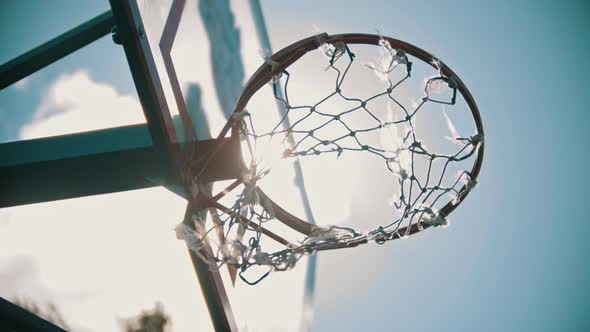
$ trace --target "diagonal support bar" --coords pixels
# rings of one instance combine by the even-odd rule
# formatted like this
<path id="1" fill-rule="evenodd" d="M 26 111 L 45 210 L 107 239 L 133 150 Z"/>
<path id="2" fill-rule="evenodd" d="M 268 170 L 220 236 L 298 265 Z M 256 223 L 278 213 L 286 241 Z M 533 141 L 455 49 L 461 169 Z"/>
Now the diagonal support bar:
<path id="1" fill-rule="evenodd" d="M 110 33 L 113 26 L 113 16 L 110 10 L 82 24 L 11 60 L 5 63 L 0 66 L 0 90 L 26 77 L 60 59 L 72 53 Z"/>

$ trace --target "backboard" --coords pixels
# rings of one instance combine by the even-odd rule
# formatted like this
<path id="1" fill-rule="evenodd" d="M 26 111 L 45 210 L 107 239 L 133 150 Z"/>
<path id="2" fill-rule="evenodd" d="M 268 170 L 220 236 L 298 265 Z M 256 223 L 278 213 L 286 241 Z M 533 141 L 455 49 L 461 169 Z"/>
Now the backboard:
<path id="1" fill-rule="evenodd" d="M 204 140 L 216 137 L 226 123 L 233 110 L 244 83 L 263 61 L 258 51 L 269 46 L 258 1 L 227 1 L 165 0 L 159 1 L 125 0 L 110 2 L 154 143 L 167 150 L 177 172 L 192 158 L 190 144 L 194 140 Z M 315 268 L 315 256 L 302 260 L 293 271 L 272 274 L 260 284 L 252 287 L 237 279 L 226 269 L 211 271 L 193 261 L 216 330 L 265 331 L 301 331 L 309 328 Z M 312 220 L 299 165 L 295 163 L 280 176 L 286 179 L 279 190 L 287 209 Z M 268 90 L 267 102 L 255 106 L 268 114 L 270 120 L 279 118 L 281 111 L 275 103 L 270 86 Z M 223 189 L 224 183 L 214 183 L 211 187 Z"/>

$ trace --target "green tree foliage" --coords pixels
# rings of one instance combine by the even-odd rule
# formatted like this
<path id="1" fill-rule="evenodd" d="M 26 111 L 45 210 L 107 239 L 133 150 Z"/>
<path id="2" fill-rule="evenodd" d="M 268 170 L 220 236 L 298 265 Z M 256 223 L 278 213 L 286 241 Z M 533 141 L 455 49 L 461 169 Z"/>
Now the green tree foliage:
<path id="1" fill-rule="evenodd" d="M 170 319 L 164 311 L 162 304 L 156 302 L 155 308 L 148 310 L 143 310 L 138 316 L 126 319 L 123 320 L 122 325 L 124 332 L 162 332 L 166 331 L 169 323 Z"/>

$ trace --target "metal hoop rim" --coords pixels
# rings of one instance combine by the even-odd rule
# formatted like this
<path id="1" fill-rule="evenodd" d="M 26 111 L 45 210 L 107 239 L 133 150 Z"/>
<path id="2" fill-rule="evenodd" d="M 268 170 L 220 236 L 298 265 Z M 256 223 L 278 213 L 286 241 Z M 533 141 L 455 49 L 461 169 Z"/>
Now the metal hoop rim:
<path id="1" fill-rule="evenodd" d="M 325 43 L 332 44 L 343 41 L 346 45 L 353 44 L 378 45 L 381 40 L 387 40 L 393 49 L 401 50 L 441 71 L 444 76 L 454 78 L 457 84 L 457 90 L 461 93 L 471 112 L 476 126 L 477 135 L 484 137 L 483 123 L 479 109 L 472 94 L 464 83 L 456 73 L 442 61 L 423 49 L 406 42 L 389 37 L 372 34 L 355 33 L 330 35 L 325 33 L 321 33 L 301 40 L 286 47 L 271 56 L 272 65 L 268 62 L 261 65 L 248 81 L 236 105 L 234 113 L 242 113 L 251 98 L 258 90 L 264 86 L 277 74 L 283 71 L 302 57 L 308 52 L 315 50 Z M 260 193 L 268 198 L 268 202 L 275 211 L 277 219 L 292 228 L 306 235 L 310 235 L 318 227 L 298 218 L 283 209 L 265 194 L 261 189 L 257 188 Z M 464 185 L 459 191 L 459 202 L 455 204 L 451 201 L 442 207 L 439 213 L 446 217 L 460 205 L 472 189 Z M 479 176 L 483 162 L 484 152 L 484 143 L 482 139 L 476 152 L 477 157 L 469 174 L 474 181 Z M 401 234 L 411 235 L 431 227 L 427 224 L 418 223 L 411 225 L 409 230 L 405 227 L 398 230 L 391 239 L 401 238 Z M 230 126 L 236 117 L 232 117 L 219 136 L 224 136 L 231 127 L 236 131 L 236 126 Z M 304 223 L 311 227 L 301 227 Z"/>

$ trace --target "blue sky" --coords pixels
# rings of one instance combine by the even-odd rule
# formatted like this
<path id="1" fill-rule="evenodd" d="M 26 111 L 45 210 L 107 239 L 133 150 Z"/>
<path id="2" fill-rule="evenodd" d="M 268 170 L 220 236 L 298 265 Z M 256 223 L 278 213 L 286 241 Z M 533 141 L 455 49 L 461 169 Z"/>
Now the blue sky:
<path id="1" fill-rule="evenodd" d="M 584 314 L 588 290 L 587 236 L 589 232 L 585 210 L 587 199 L 584 193 L 589 181 L 586 170 L 587 158 L 580 147 L 589 141 L 586 128 L 589 118 L 585 102 L 588 68 L 585 64 L 589 46 L 587 15 L 590 9 L 585 2 L 507 1 L 390 2 L 362 1 L 349 3 L 335 2 L 285 4 L 267 3 L 265 8 L 273 42 L 280 43 L 280 25 L 305 33 L 305 27 L 314 22 L 329 32 L 372 31 L 377 27 L 384 34 L 412 42 L 438 55 L 462 77 L 476 98 L 482 113 L 486 130 L 486 155 L 479 188 L 453 216 L 454 223 L 449 233 L 421 239 L 420 247 L 410 249 L 398 243 L 388 248 L 388 256 L 377 256 L 381 265 L 380 281 L 367 285 L 364 295 L 338 303 L 322 302 L 322 286 L 335 281 L 323 278 L 320 270 L 318 287 L 320 291 L 315 327 L 326 331 L 334 324 L 347 330 L 392 325 L 391 330 L 442 331 L 494 331 L 585 330 L 589 324 Z M 342 270 L 345 280 L 363 282 L 365 273 L 352 270 L 352 264 Z M 354 253 L 348 253 L 347 262 L 354 262 Z M 323 263 L 331 258 L 319 256 Z"/>
<path id="2" fill-rule="evenodd" d="M 479 188 L 453 216 L 454 223 L 447 234 L 425 234 L 417 247 L 409 249 L 399 242 L 387 248 L 387 255 L 377 253 L 381 248 L 369 248 L 381 267 L 379 281 L 366 286 L 364 294 L 340 303 L 323 302 L 321 287 L 334 281 L 319 276 L 316 328 L 327 331 L 334 325 L 350 330 L 392 325 L 391 330 L 442 331 L 496 331 L 585 330 L 589 324 L 584 312 L 588 291 L 587 237 L 590 229 L 585 211 L 586 201 L 585 189 L 589 182 L 583 145 L 589 141 L 586 126 L 590 117 L 585 106 L 587 68 L 586 57 L 590 49 L 587 18 L 590 9 L 585 2 L 513 1 L 469 1 L 425 2 L 361 1 L 346 3 L 339 1 L 324 1 L 320 4 L 309 2 L 291 4 L 265 3 L 272 42 L 280 44 L 280 26 L 305 33 L 305 28 L 314 22 L 329 32 L 371 32 L 377 27 L 383 34 L 412 42 L 438 55 L 460 75 L 476 98 L 482 114 L 486 130 L 486 155 Z M 338 263 L 352 262 L 341 270 L 344 280 L 362 283 L 368 273 L 353 270 L 356 252 Z M 331 257 L 319 257 L 325 265 Z"/>
<path id="3" fill-rule="evenodd" d="M 320 255 L 314 327 L 318 331 L 343 330 L 468 331 L 579 331 L 589 329 L 585 303 L 590 293 L 587 240 L 590 230 L 586 209 L 589 178 L 586 167 L 588 135 L 587 79 L 590 73 L 586 58 L 590 48 L 590 35 L 587 20 L 590 8 L 584 1 L 496 1 L 397 2 L 393 1 L 303 1 L 293 2 L 261 1 L 274 50 L 313 33 L 312 24 L 330 33 L 380 31 L 385 35 L 408 41 L 436 54 L 458 73 L 474 95 L 481 111 L 486 131 L 486 155 L 479 186 L 452 216 L 453 226 L 443 232 L 428 232 L 411 240 Z M 73 55 L 32 76 L 25 89 L 13 86 L 0 92 L 0 141 L 16 140 L 22 127 L 33 120 L 50 84 L 61 74 L 83 67 L 95 82 L 107 83 L 122 97 L 135 94 L 123 52 L 106 37 Z M 64 1 L 30 3 L 5 1 L 0 6 L 0 62 L 4 61 L 108 9 L 107 1 L 86 2 L 82 5 Z M 122 120 L 111 113 L 113 125 L 124 124 Z"/>

